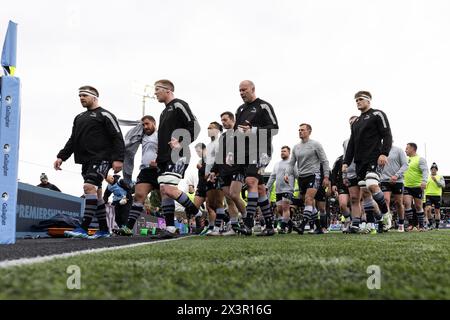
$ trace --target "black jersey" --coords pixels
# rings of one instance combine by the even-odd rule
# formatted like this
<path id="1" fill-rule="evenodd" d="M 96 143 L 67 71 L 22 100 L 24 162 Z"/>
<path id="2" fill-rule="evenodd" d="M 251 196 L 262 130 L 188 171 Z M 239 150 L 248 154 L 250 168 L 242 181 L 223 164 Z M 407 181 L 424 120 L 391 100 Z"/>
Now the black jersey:
<path id="1" fill-rule="evenodd" d="M 183 136 L 175 131 L 178 129 L 182 129 L 186 130 L 190 137 L 189 138 L 188 145 L 195 141 L 200 131 L 200 128 L 196 118 L 193 114 L 189 106 L 185 101 L 178 99 L 174 99 L 166 105 L 166 107 L 162 112 L 160 116 L 158 132 L 158 150 L 157 163 L 171 162 L 171 150 L 169 143 L 172 137 L 177 138 L 181 143 L 183 140 Z M 187 152 L 183 155 L 182 150 L 179 155 L 183 157 L 187 157 L 187 163 L 189 163 L 190 153 L 188 148 L 186 148 Z"/>
<path id="2" fill-rule="evenodd" d="M 236 122 L 234 128 L 238 134 L 238 125 L 249 125 L 252 129 L 252 133 L 256 134 L 257 148 L 257 154 L 259 158 L 262 153 L 266 153 L 270 157 L 272 153 L 272 137 L 278 133 L 278 122 L 272 106 L 267 102 L 261 99 L 257 98 L 254 102 L 242 104 L 236 111 Z M 267 130 L 267 140 L 264 144 L 260 139 L 259 130 L 262 129 Z M 250 146 L 249 145 L 249 139 L 246 138 L 245 149 L 246 160 L 248 160 Z M 235 156 L 236 160 L 238 156 L 236 152 Z M 262 146 L 267 146 L 267 148 L 262 148 Z"/>
<path id="3" fill-rule="evenodd" d="M 332 187 L 333 186 L 342 186 L 343 184 L 342 166 L 343 158 L 343 154 L 336 159 L 336 160 L 333 166 L 330 177 Z"/>
<path id="4" fill-rule="evenodd" d="M 217 155 L 216 155 L 214 164 L 211 171 L 216 173 L 222 176 L 233 174 L 236 170 L 236 166 L 234 164 L 234 154 L 236 147 L 236 141 L 234 135 L 234 129 L 230 129 L 220 135 L 219 140 L 219 149 Z"/>
<path id="5" fill-rule="evenodd" d="M 115 116 L 110 112 L 101 107 L 92 110 L 88 110 L 75 117 L 73 124 L 72 133 L 64 148 L 56 156 L 64 161 L 68 159 L 73 153 L 76 163 L 81 164 L 87 163 L 93 161 L 123 161 L 124 157 L 124 142 L 121 130 L 118 122 Z"/>
<path id="6" fill-rule="evenodd" d="M 370 109 L 363 113 L 356 119 L 351 128 L 351 135 L 343 163 L 349 165 L 350 165 L 353 160 L 356 163 L 370 163 L 376 161 L 380 155 L 388 156 L 392 145 L 392 135 L 388 120 L 384 112 L 376 109 Z"/>

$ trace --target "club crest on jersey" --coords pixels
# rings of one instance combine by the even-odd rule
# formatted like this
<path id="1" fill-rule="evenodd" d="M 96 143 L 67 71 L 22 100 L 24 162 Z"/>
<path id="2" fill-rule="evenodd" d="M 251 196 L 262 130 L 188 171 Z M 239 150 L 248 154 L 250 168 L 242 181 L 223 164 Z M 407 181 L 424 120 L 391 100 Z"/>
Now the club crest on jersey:
<path id="1" fill-rule="evenodd" d="M 364 120 L 366 120 L 370 119 L 370 115 L 366 115 L 364 118 Z"/>
<path id="2" fill-rule="evenodd" d="M 89 115 L 92 117 L 96 117 L 96 113 L 93 112 Z"/>

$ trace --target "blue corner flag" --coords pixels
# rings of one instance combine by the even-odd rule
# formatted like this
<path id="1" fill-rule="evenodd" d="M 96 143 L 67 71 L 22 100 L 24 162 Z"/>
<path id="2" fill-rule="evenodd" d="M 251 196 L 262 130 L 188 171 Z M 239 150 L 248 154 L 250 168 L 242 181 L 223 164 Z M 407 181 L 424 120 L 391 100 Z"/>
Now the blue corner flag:
<path id="1" fill-rule="evenodd" d="M 16 67 L 16 61 L 17 39 L 17 24 L 11 21 L 9 21 L 8 27 L 3 47 L 1 59 L 1 64 L 5 69 L 8 75 L 14 76 L 15 71 Z"/>

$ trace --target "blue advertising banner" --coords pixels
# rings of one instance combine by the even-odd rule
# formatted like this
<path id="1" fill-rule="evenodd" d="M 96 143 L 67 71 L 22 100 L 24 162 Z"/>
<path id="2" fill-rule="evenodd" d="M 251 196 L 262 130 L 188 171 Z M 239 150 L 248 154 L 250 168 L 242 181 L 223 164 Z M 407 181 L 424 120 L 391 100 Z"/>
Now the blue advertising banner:
<path id="1" fill-rule="evenodd" d="M 35 228 L 41 221 L 50 219 L 56 215 L 64 214 L 81 220 L 84 210 L 84 199 L 79 197 L 69 195 L 59 192 L 18 182 L 18 189 L 16 219 L 16 238 L 39 235 L 41 234 L 45 235 L 46 231 L 39 232 Z"/>

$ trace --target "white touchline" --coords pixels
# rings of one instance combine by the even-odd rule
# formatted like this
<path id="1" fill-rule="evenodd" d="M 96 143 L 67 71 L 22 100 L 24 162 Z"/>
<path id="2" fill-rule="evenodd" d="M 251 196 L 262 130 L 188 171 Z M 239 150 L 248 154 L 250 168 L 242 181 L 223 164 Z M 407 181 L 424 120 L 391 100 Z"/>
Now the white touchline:
<path id="1" fill-rule="evenodd" d="M 118 250 L 137 247 L 146 245 L 150 245 L 168 242 L 183 239 L 189 238 L 192 236 L 183 237 L 150 242 L 143 242 L 134 244 L 94 249 L 84 250 L 52 255 L 46 256 L 40 256 L 32 258 L 24 258 L 13 260 L 8 260 L 0 262 L 0 269 L 5 268 L 28 265 L 39 263 L 47 262 L 56 259 L 62 259 L 76 256 L 84 254 L 100 253 L 102 252 Z"/>

